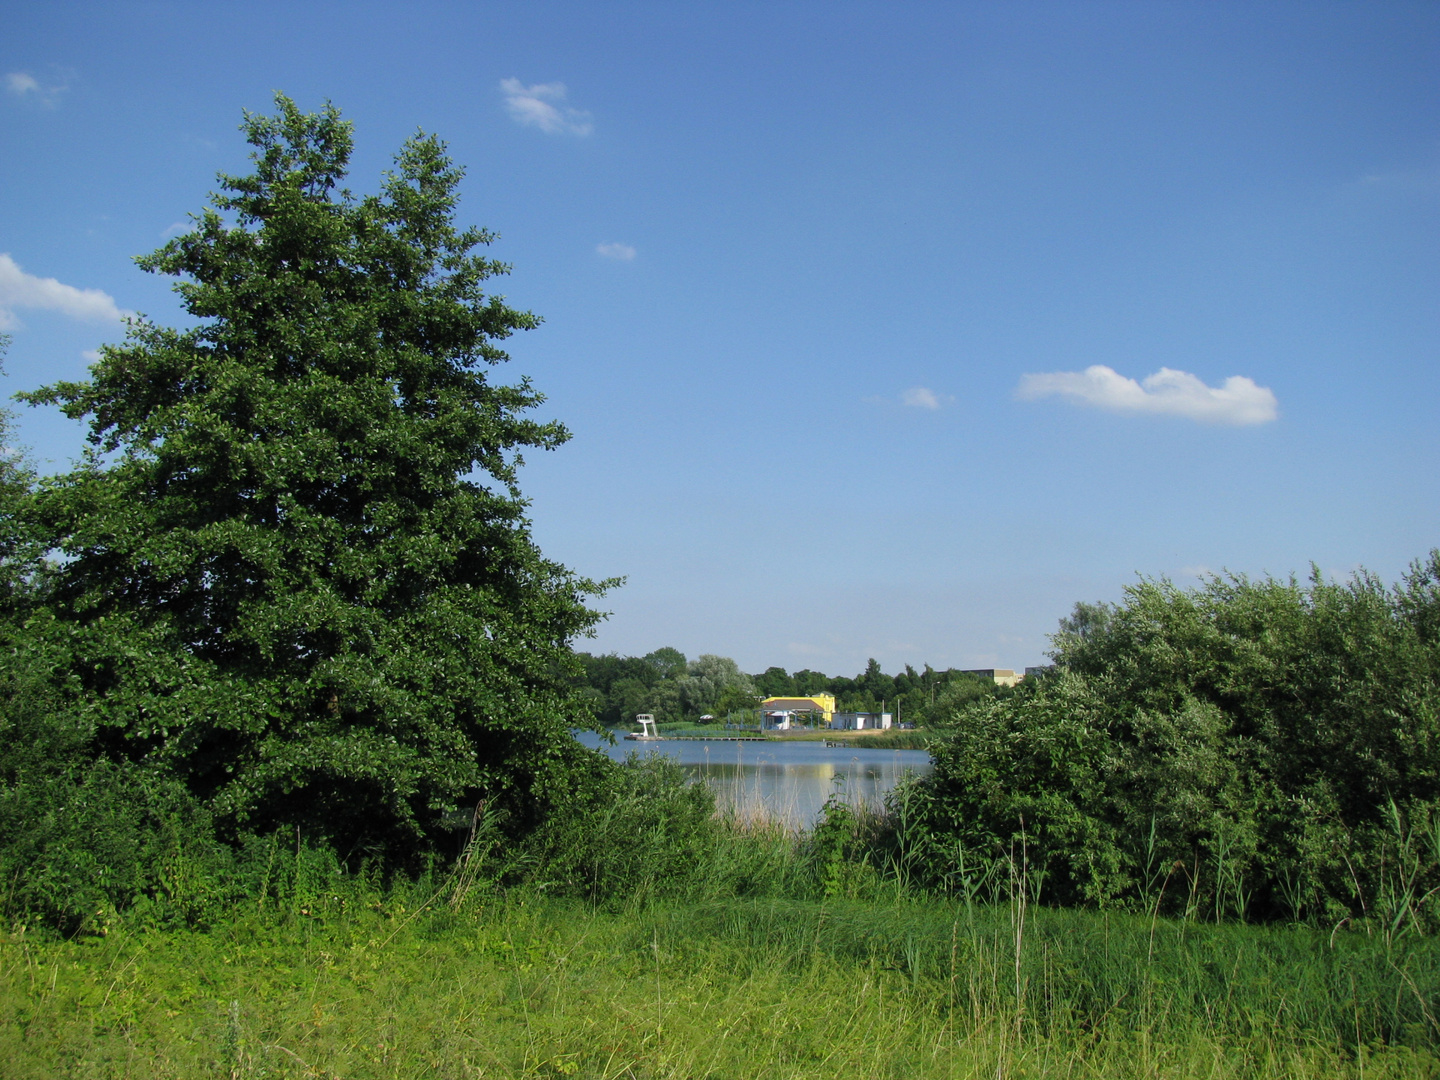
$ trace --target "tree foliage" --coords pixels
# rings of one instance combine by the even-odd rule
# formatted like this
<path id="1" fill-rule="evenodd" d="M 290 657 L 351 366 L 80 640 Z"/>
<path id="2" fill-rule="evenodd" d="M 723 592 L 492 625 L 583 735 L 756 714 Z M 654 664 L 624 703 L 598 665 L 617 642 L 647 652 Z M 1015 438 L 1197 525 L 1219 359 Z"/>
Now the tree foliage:
<path id="1" fill-rule="evenodd" d="M 917 789 L 940 877 L 1023 850 L 1045 897 L 1061 903 L 1126 903 L 1249 917 L 1358 918 L 1384 908 L 1401 921 L 1440 879 L 1440 552 L 1433 552 L 1392 589 L 1363 571 L 1346 583 L 1219 577 L 1192 591 L 1148 579 L 1129 589 L 1122 604 L 1080 606 L 1055 637 L 1055 671 L 960 713 L 954 738 L 935 749 L 935 773 Z"/>
<path id="2" fill-rule="evenodd" d="M 506 267 L 477 253 L 492 235 L 453 223 L 461 174 L 437 139 L 421 134 L 404 143 L 378 194 L 358 198 L 343 188 L 353 133 L 332 106 L 310 115 L 278 95 L 276 116 L 245 116 L 254 171 L 225 177 L 191 230 L 138 262 L 145 270 L 170 276 L 193 324 L 177 329 L 135 319 L 122 343 L 104 348 L 88 382 L 60 382 L 28 396 L 89 421 L 91 450 L 80 469 L 42 484 L 36 510 L 61 556 L 48 583 L 50 608 L 67 629 L 72 654 L 61 681 L 91 727 L 99 756 L 154 766 L 179 779 L 232 831 L 300 823 L 351 849 L 397 849 L 443 830 L 447 814 L 488 797 L 528 813 L 568 788 L 577 761 L 568 729 L 585 710 L 573 695 L 570 643 L 598 618 L 585 602 L 604 588 L 543 557 L 533 542 L 517 480 L 522 448 L 553 449 L 569 437 L 563 426 L 526 417 L 544 399 L 527 381 L 493 382 L 490 369 L 508 358 L 497 343 L 538 321 L 484 290 Z"/>
<path id="3" fill-rule="evenodd" d="M 741 670 L 733 659 L 713 654 L 703 654 L 687 664 L 686 675 L 678 680 L 678 690 L 683 709 L 687 714 L 698 715 L 713 714 L 719 711 L 752 708 L 758 700 L 752 680 Z"/>
<path id="4" fill-rule="evenodd" d="M 33 467 L 17 443 L 13 410 L 0 407 L 0 619 L 9 622 L 22 617 L 33 601 L 37 573 L 43 562 L 45 547 L 43 536 L 25 511 L 35 480 Z M 0 362 L 4 357 L 11 342 L 10 335 L 0 333 Z"/>

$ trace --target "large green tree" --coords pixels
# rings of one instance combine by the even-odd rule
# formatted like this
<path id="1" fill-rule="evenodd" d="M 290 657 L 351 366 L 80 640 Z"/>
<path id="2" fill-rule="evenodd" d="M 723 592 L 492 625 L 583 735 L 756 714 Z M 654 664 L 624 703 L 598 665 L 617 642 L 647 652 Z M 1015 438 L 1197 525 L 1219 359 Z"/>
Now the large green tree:
<path id="1" fill-rule="evenodd" d="M 688 663 L 685 676 L 678 679 L 676 685 L 685 715 L 695 717 L 714 712 L 720 705 L 722 697 L 728 691 L 732 692 L 725 700 L 728 709 L 754 706 L 759 699 L 750 676 L 741 671 L 734 659 L 713 654 L 703 654 Z"/>
<path id="2" fill-rule="evenodd" d="M 598 619 L 586 601 L 604 588 L 543 557 L 533 541 L 517 479 L 521 448 L 553 449 L 569 437 L 563 426 L 526 418 L 544 399 L 527 381 L 493 382 L 489 371 L 508 357 L 496 343 L 538 321 L 485 291 L 487 280 L 509 268 L 476 253 L 492 235 L 454 224 L 460 172 L 437 139 L 420 134 L 405 143 L 377 194 L 358 198 L 342 187 L 352 146 L 351 127 L 332 106 L 308 115 L 279 95 L 276 116 L 245 116 L 253 172 L 225 177 L 191 230 L 138 262 L 145 270 L 172 276 L 192 323 L 180 329 L 134 320 L 123 343 L 104 348 L 88 382 L 58 383 L 28 396 L 89 421 L 91 450 L 82 468 L 44 484 L 38 504 L 60 554 L 51 585 L 55 610 L 70 626 L 75 658 L 64 679 L 93 722 L 98 754 L 151 764 L 179 776 L 233 830 L 305 825 L 354 850 L 401 849 L 441 832 L 454 811 L 485 798 L 531 814 L 568 791 L 579 763 L 568 729 L 586 710 L 574 697 L 572 641 Z"/>

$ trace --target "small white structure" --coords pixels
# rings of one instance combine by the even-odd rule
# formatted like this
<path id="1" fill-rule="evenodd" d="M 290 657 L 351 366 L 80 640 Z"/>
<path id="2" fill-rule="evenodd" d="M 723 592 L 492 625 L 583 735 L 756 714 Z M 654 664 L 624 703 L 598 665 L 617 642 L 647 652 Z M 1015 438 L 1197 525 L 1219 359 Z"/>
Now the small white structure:
<path id="1" fill-rule="evenodd" d="M 830 726 L 833 730 L 884 730 L 892 727 L 892 713 L 837 712 L 833 714 Z"/>
<path id="2" fill-rule="evenodd" d="M 641 733 L 628 733 L 625 738 L 629 740 L 650 740 L 659 738 L 655 725 L 655 720 L 653 714 L 638 714 L 635 719 L 641 726 Z"/>

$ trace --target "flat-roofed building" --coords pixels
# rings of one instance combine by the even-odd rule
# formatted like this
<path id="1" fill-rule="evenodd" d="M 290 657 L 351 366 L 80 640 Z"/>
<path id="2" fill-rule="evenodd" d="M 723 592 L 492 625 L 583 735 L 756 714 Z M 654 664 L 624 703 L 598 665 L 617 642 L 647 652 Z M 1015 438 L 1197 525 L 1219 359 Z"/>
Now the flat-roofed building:
<path id="1" fill-rule="evenodd" d="M 1025 677 L 1011 669 L 967 669 L 959 673 L 993 680 L 996 685 L 1013 687 Z"/>
<path id="2" fill-rule="evenodd" d="M 892 713 L 835 712 L 829 726 L 835 730 L 884 730 L 892 727 Z"/>

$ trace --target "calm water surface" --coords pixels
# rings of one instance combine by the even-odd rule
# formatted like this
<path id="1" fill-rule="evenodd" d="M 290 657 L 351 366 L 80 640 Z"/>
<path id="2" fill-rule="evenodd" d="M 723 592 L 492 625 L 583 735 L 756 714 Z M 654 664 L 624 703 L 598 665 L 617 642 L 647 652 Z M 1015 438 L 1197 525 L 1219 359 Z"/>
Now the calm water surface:
<path id="1" fill-rule="evenodd" d="M 932 766 L 927 752 L 912 750 L 882 750 L 826 747 L 823 742 L 626 741 L 619 738 L 610 746 L 593 733 L 581 732 L 576 737 L 585 745 L 622 761 L 628 754 L 663 754 L 675 759 L 689 774 L 710 784 L 719 798 L 744 813 L 763 811 L 798 827 L 810 827 L 831 794 L 840 793 L 848 802 L 878 804 L 904 775 L 928 773 Z"/>

